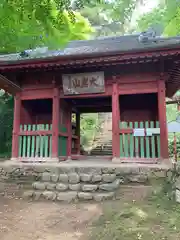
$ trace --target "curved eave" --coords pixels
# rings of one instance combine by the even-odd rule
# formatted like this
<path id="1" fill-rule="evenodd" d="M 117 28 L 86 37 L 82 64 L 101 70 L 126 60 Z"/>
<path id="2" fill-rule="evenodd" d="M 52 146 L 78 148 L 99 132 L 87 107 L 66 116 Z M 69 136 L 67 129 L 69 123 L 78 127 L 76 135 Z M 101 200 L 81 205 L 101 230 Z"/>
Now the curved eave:
<path id="1" fill-rule="evenodd" d="M 15 69 L 40 67 L 57 66 L 55 65 L 62 66 L 72 65 L 76 64 L 80 65 L 89 64 L 98 62 L 115 61 L 120 61 L 136 59 L 141 58 L 149 58 L 161 56 L 164 56 L 180 54 L 180 44 L 172 44 L 165 47 L 166 46 L 156 46 L 146 48 L 136 49 L 131 49 L 124 51 L 114 51 L 86 53 L 78 54 L 79 53 L 74 54 L 64 55 L 52 56 L 41 58 L 35 58 L 25 59 L 13 61 L 14 60 L 6 61 L 0 61 L 0 70 L 7 69 Z"/>
<path id="2" fill-rule="evenodd" d="M 22 69 L 41 68 L 55 67 L 76 66 L 82 66 L 87 65 L 98 64 L 102 65 L 107 63 L 120 62 L 128 62 L 128 61 L 132 62 L 138 59 L 138 60 L 142 61 L 146 59 L 169 57 L 173 56 L 180 55 L 180 47 L 179 47 L 175 49 L 159 49 L 155 51 L 149 51 L 133 52 L 135 53 L 129 52 L 119 53 L 115 52 L 110 54 L 111 53 L 86 54 L 78 56 L 61 56 L 51 57 L 44 59 L 32 59 L 13 62 L 8 62 L 0 63 L 0 70 Z"/>

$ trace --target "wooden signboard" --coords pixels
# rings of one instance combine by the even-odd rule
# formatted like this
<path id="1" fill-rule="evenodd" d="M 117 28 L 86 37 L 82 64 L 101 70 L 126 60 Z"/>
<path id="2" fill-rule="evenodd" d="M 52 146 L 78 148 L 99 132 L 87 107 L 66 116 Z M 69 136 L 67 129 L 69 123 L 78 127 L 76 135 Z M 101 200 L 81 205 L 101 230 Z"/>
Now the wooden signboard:
<path id="1" fill-rule="evenodd" d="M 65 95 L 84 94 L 100 93 L 105 92 L 104 76 L 104 72 L 92 72 L 94 73 L 89 73 L 71 74 L 66 74 L 62 75 L 63 89 Z"/>

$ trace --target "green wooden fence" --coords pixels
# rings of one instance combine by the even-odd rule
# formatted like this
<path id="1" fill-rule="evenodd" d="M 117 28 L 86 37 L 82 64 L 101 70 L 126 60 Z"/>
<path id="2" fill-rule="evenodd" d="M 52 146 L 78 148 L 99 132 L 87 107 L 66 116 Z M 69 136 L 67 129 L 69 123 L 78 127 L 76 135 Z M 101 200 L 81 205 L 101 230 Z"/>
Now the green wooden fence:
<path id="1" fill-rule="evenodd" d="M 19 136 L 19 157 L 27 158 L 40 157 L 44 157 L 46 158 L 51 157 L 52 147 L 52 135 L 50 134 L 48 135 L 35 135 L 29 136 L 31 135 L 25 136 Z M 21 125 L 20 127 L 21 131 L 47 131 L 52 130 L 52 125 L 50 124 L 41 124 L 35 125 Z M 67 148 L 67 137 L 59 136 L 59 156 L 66 156 Z M 60 126 L 60 131 L 65 133 L 67 130 L 64 126 Z"/>
<path id="2" fill-rule="evenodd" d="M 148 136 L 139 137 L 133 136 L 133 133 L 123 133 L 125 134 L 120 134 L 120 157 L 129 157 L 152 158 L 156 158 L 160 157 L 160 135 Z M 159 128 L 159 123 L 157 120 L 156 122 L 152 121 L 147 121 L 145 122 L 120 122 L 120 129 L 126 129 L 131 128 L 129 129 L 140 128 L 146 128 L 144 129 L 151 128 Z"/>

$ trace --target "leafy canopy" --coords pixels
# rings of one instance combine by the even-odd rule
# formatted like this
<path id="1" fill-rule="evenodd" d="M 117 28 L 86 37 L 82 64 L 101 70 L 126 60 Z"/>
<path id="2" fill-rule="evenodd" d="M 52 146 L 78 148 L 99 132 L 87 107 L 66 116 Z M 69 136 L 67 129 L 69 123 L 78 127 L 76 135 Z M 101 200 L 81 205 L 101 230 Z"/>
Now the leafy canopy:
<path id="1" fill-rule="evenodd" d="M 70 7 L 70 1 L 44 0 L 40 0 L 37 5 L 37 1 L 33 0 L 29 1 L 20 0 L 16 1 L 12 0 L 3 0 L 0 4 L 0 52 L 6 53 L 19 51 L 31 48 L 39 47 L 43 46 L 47 46 L 54 49 L 58 47 L 63 46 L 71 40 L 87 39 L 93 30 L 88 20 L 83 17 L 80 13 L 72 11 Z"/>
<path id="2" fill-rule="evenodd" d="M 180 1 L 176 0 L 167 0 L 160 2 L 160 3 L 157 7 L 148 13 L 145 14 L 139 18 L 137 23 L 139 30 L 144 31 L 149 27 L 155 27 L 160 26 L 163 30 L 163 35 L 168 36 L 175 36 L 180 34 Z"/>

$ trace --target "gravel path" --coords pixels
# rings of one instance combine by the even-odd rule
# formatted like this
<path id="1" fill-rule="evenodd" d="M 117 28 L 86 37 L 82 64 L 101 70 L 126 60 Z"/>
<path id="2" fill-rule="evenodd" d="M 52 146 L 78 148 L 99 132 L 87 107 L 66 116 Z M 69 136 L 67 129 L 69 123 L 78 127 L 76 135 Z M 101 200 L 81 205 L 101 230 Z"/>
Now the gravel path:
<path id="1" fill-rule="evenodd" d="M 61 204 L 49 202 L 28 202 L 18 199 L 8 199 L 4 197 L 0 197 L 0 239 L 3 240 L 87 240 L 88 227 L 91 222 L 101 214 L 101 209 L 100 205 L 96 204 L 80 204 L 76 205 L 68 204 Z"/>

